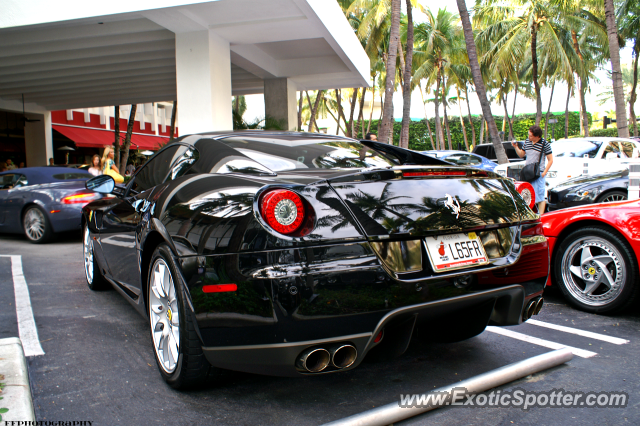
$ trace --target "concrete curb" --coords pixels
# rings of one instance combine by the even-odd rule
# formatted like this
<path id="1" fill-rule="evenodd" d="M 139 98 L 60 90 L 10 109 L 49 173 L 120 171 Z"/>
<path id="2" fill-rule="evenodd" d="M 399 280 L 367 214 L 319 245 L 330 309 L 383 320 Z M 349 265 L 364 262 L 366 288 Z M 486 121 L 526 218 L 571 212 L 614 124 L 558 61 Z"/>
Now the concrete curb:
<path id="1" fill-rule="evenodd" d="M 0 402 L 0 408 L 7 408 L 10 410 L 2 415 L 3 424 L 6 421 L 35 421 L 35 416 L 29 383 L 27 366 L 21 341 L 18 337 L 10 338 L 0 339 L 0 375 L 4 375 L 4 380 L 5 386 L 1 395 L 3 398 Z"/>

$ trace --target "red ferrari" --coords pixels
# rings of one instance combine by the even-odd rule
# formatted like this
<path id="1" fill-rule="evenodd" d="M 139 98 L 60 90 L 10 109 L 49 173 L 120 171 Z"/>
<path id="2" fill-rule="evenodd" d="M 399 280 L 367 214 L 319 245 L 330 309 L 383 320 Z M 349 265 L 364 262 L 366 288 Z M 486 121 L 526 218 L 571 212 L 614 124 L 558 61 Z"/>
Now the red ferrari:
<path id="1" fill-rule="evenodd" d="M 576 207 L 556 211 L 542 215 L 544 232 L 549 244 L 552 272 L 549 279 L 560 289 L 570 304 L 582 310 L 594 313 L 612 313 L 621 311 L 629 307 L 637 300 L 640 293 L 638 262 L 640 255 L 640 200 L 633 200 Z"/>

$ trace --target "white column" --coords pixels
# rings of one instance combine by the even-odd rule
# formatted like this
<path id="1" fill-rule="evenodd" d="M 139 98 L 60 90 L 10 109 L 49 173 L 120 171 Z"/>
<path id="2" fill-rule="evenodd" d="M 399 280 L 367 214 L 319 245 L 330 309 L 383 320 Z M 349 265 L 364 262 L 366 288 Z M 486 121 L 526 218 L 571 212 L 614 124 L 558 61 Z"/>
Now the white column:
<path id="1" fill-rule="evenodd" d="M 44 114 L 38 114 L 26 113 L 27 117 L 31 119 L 36 119 L 41 120 L 36 122 L 26 122 L 24 130 L 26 158 L 26 166 L 29 167 L 43 166 L 48 165 L 48 159 L 53 157 L 51 114 L 49 111 Z"/>
<path id="2" fill-rule="evenodd" d="M 153 116 L 152 121 L 152 128 L 154 132 L 155 135 L 158 135 L 158 119 L 157 121 L 158 110 L 157 106 L 158 104 L 154 102 L 153 104 L 152 113 Z"/>
<path id="3" fill-rule="evenodd" d="M 282 130 L 296 130 L 297 126 L 297 113 L 296 84 L 287 78 L 276 78 L 272 79 L 264 79 L 265 116 L 275 120 L 282 128 Z"/>
<path id="4" fill-rule="evenodd" d="M 177 83 L 178 115 L 180 123 L 180 134 L 184 135 L 194 133 L 221 130 L 231 130 L 233 126 L 231 102 L 231 75 L 230 46 L 228 41 L 218 36 L 211 30 L 176 34 L 176 75 Z"/>

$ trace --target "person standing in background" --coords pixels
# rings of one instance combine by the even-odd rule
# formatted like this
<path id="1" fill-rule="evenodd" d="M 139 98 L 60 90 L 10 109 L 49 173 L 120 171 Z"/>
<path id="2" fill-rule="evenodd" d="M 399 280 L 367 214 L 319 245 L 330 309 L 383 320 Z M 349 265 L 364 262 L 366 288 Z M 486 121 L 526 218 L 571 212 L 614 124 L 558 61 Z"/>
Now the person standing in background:
<path id="1" fill-rule="evenodd" d="M 544 214 L 546 206 L 545 195 L 546 190 L 545 185 L 545 178 L 553 162 L 553 156 L 551 146 L 542 136 L 542 129 L 538 126 L 534 125 L 529 128 L 528 137 L 524 144 L 524 150 L 520 149 L 517 142 L 511 142 L 518 156 L 522 158 L 526 156 L 525 165 L 535 163 L 539 163 L 541 172 L 538 178 L 530 182 L 534 189 L 535 195 L 535 201 L 538 207 L 538 214 Z M 545 158 L 548 161 L 545 168 Z"/>
<path id="2" fill-rule="evenodd" d="M 97 154 L 96 154 L 92 157 L 91 162 L 91 166 L 88 170 L 88 172 L 92 174 L 93 176 L 97 176 L 103 174 L 102 172 L 101 165 L 101 160 L 99 155 Z"/>

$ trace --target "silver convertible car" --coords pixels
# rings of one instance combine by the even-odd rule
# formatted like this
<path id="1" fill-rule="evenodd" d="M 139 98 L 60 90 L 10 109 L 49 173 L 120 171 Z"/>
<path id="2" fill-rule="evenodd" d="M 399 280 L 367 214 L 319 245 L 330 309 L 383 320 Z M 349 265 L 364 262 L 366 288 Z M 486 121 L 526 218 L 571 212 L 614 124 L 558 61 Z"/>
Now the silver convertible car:
<path id="1" fill-rule="evenodd" d="M 35 243 L 43 243 L 51 239 L 55 233 L 73 230 L 80 230 L 82 207 L 91 201 L 100 198 L 100 194 L 95 193 L 85 188 L 85 181 L 94 176 L 86 172 L 64 167 L 32 167 L 12 170 L 0 173 L 0 233 L 24 233 L 29 241 Z"/>

